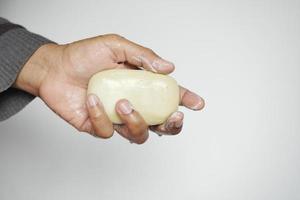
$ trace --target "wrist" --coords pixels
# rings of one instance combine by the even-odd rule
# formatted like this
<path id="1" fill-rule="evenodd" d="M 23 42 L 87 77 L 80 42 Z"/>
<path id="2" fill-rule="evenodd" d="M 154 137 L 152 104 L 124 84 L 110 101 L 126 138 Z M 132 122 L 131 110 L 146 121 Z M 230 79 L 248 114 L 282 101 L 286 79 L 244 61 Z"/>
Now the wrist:
<path id="1" fill-rule="evenodd" d="M 39 91 L 40 87 L 47 76 L 49 69 L 56 65 L 57 60 L 58 60 L 56 56 L 57 56 L 59 45 L 51 43 L 47 44 L 45 44 L 38 48 L 25 64 L 19 73 L 15 82 L 13 86 L 14 87 L 27 92 L 33 95 L 38 96 L 39 96 Z"/>

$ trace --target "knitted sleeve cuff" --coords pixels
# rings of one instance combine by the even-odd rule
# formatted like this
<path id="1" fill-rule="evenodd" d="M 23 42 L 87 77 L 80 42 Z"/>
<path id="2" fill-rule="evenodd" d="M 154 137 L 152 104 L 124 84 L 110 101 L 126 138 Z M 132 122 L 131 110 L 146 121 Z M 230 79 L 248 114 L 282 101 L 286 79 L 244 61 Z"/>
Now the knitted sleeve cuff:
<path id="1" fill-rule="evenodd" d="M 15 81 L 18 74 L 24 65 L 31 56 L 38 48 L 44 44 L 53 42 L 39 35 L 30 32 L 18 25 L 12 24 L 6 21 L 0 25 L 0 121 L 4 120 L 8 118 L 18 112 L 30 102 L 35 98 L 31 95 L 23 91 L 16 89 L 10 88 Z M 2 28 L 2 34 L 1 31 L 1 26 Z"/>

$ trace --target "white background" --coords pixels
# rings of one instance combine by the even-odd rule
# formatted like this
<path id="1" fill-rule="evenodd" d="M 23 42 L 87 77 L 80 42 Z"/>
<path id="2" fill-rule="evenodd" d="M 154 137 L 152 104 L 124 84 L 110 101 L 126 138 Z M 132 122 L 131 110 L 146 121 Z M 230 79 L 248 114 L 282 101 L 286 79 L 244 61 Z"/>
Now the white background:
<path id="1" fill-rule="evenodd" d="M 84 38 L 107 33 L 117 33 L 154 50 L 163 57 L 173 61 L 178 69 L 173 75 L 179 82 L 202 95 L 206 100 L 207 105 L 204 111 L 197 113 L 183 109 L 186 115 L 184 129 L 181 135 L 173 137 L 159 137 L 152 133 L 147 143 L 141 146 L 131 144 L 116 134 L 111 140 L 96 139 L 86 134 L 80 134 L 48 109 L 39 98 L 14 117 L 0 124 L 0 199 L 48 200 L 53 199 L 94 200 L 103 199 L 158 200 L 165 199 L 180 200 L 184 199 L 193 200 L 280 200 L 284 199 L 293 200 L 300 199 L 300 9 L 300 1 L 296 0 L 211 1 L 161 1 L 157 0 L 145 1 L 138 0 L 120 1 L 112 0 L 106 1 L 88 0 L 82 1 L 50 0 L 44 1 L 0 0 L 0 15 L 31 30 L 59 43 L 65 43 Z"/>

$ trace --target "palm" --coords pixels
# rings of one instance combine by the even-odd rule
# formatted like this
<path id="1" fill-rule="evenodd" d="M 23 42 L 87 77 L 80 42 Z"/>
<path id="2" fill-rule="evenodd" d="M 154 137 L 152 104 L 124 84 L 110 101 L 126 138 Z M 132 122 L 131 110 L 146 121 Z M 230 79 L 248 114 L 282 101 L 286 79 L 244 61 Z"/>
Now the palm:
<path id="1" fill-rule="evenodd" d="M 91 131 L 92 127 L 86 106 L 86 97 L 88 82 L 91 76 L 97 72 L 107 69 L 120 67 L 124 67 L 124 64 L 115 62 L 115 56 L 105 43 L 97 42 L 97 43 L 87 40 L 72 44 L 71 44 L 65 48 L 62 58 L 62 65 L 50 70 L 40 89 L 40 96 L 51 109 L 65 120 L 79 130 L 88 132 Z M 56 73 L 58 69 L 60 73 Z"/>

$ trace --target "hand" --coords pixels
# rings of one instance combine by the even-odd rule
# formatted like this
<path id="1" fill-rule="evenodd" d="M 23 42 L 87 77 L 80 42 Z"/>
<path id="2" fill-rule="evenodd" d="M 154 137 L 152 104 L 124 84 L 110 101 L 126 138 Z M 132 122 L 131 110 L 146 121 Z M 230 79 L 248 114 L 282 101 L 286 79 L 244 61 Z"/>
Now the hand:
<path id="1" fill-rule="evenodd" d="M 175 69 L 173 64 L 161 58 L 148 48 L 143 47 L 117 35 L 109 34 L 79 41 L 65 45 L 47 44 L 40 47 L 26 63 L 18 76 L 14 86 L 18 88 L 40 97 L 53 111 L 81 132 L 87 132 L 95 136 L 103 138 L 108 138 L 112 136 L 115 129 L 121 135 L 131 141 L 140 144 L 145 142 L 148 137 L 148 128 L 159 134 L 172 135 L 177 134 L 181 131 L 183 123 L 183 113 L 179 111 L 175 112 L 164 124 L 155 126 L 148 127 L 143 119 L 138 112 L 132 109 L 129 102 L 124 99 L 119 101 L 116 105 L 116 110 L 120 117 L 124 123 L 123 125 L 115 125 L 111 123 L 106 114 L 99 98 L 92 94 L 87 97 L 87 88 L 88 82 L 92 75 L 100 71 L 115 68 L 142 69 L 151 71 L 156 73 L 169 74 Z M 204 102 L 202 98 L 188 90 L 180 86 L 181 101 L 180 104 L 194 110 L 201 110 L 204 106 Z"/>

